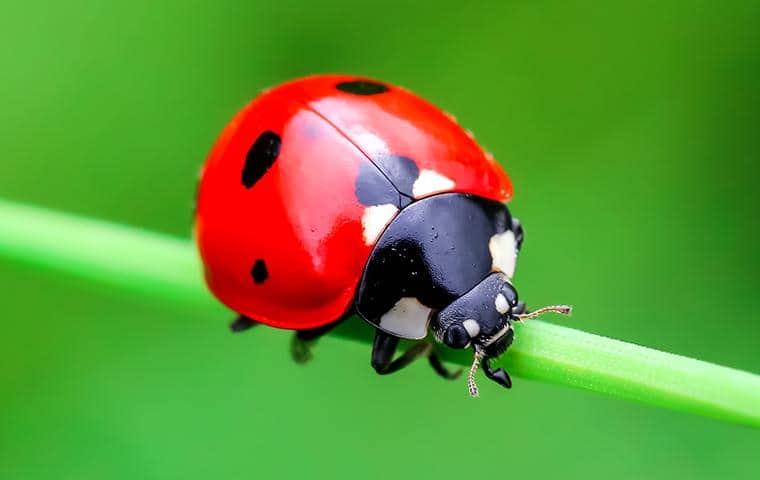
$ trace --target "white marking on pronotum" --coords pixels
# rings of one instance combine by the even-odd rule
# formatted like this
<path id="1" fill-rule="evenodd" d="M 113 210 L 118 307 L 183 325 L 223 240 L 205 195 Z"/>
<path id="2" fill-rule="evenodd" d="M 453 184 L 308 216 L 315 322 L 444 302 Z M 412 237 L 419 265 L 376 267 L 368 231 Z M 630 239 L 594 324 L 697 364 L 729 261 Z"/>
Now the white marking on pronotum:
<path id="1" fill-rule="evenodd" d="M 383 330 L 400 337 L 410 339 L 422 339 L 427 335 L 427 331 L 432 310 L 421 304 L 415 297 L 403 297 L 387 312 L 380 319 L 379 327 Z"/>
<path id="2" fill-rule="evenodd" d="M 492 258 L 494 270 L 502 272 L 510 278 L 513 278 L 517 256 L 517 246 L 514 234 L 510 229 L 505 232 L 492 236 L 489 241 L 489 248 Z"/>
<path id="3" fill-rule="evenodd" d="M 468 333 L 471 338 L 477 337 L 480 331 L 480 326 L 476 320 L 468 319 L 463 322 L 463 326 Z"/>
<path id="4" fill-rule="evenodd" d="M 363 237 L 366 245 L 373 245 L 379 236 L 398 211 L 397 207 L 391 204 L 384 204 L 367 207 L 362 216 Z"/>
<path id="5" fill-rule="evenodd" d="M 454 181 L 443 175 L 432 170 L 422 170 L 413 185 L 412 192 L 415 198 L 418 198 L 430 194 L 448 190 L 454 187 Z"/>
<path id="6" fill-rule="evenodd" d="M 499 293 L 495 299 L 495 307 L 497 311 L 501 314 L 505 314 L 509 309 L 509 304 L 506 298 L 503 294 Z"/>

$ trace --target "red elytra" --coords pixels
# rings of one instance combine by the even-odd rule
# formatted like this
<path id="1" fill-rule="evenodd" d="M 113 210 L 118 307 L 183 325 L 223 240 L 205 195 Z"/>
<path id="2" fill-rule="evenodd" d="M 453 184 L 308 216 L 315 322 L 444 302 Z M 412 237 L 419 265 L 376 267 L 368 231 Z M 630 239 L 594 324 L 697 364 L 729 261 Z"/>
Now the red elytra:
<path id="1" fill-rule="evenodd" d="M 278 328 L 307 329 L 323 326 L 340 318 L 350 308 L 357 285 L 373 246 L 364 242 L 362 220 L 366 207 L 356 199 L 355 185 L 360 166 L 372 165 L 372 159 L 382 155 L 399 155 L 413 159 L 421 170 L 432 170 L 453 181 L 453 185 L 427 194 L 446 192 L 469 193 L 501 202 L 511 199 L 512 187 L 507 175 L 451 116 L 403 88 L 346 75 L 319 75 L 289 82 L 261 94 L 233 118 L 215 144 L 202 171 L 197 201 L 196 238 L 205 269 L 206 282 L 215 296 L 235 312 Z M 273 163 L 252 186 L 240 181 L 250 149 L 265 132 L 275 133 L 281 141 Z M 341 83 L 366 81 L 370 85 L 383 87 L 381 92 L 347 92 L 336 87 Z"/>

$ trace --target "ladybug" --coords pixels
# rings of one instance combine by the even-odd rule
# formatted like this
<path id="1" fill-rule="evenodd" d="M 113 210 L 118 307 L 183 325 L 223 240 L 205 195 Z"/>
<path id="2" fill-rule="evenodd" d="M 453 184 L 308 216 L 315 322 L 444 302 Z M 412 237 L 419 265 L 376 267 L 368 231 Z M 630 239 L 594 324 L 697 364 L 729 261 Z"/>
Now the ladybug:
<path id="1" fill-rule="evenodd" d="M 426 338 L 431 331 L 435 341 L 455 349 L 473 348 L 476 356 L 469 375 L 470 394 L 478 395 L 473 376 L 480 362 L 487 377 L 508 389 L 513 383 L 504 368 L 492 368 L 488 360 L 501 355 L 514 340 L 513 322 L 550 310 L 566 313 L 567 306 L 549 307 L 528 315 L 511 281 L 524 235 L 520 222 L 511 215 L 505 204 L 513 195 L 509 176 L 453 117 L 405 89 L 366 78 L 342 75 L 318 75 L 291 81 L 263 93 L 242 109 L 221 133 L 202 170 L 196 206 L 196 238 L 208 287 L 219 300 L 240 315 L 230 326 L 238 332 L 259 324 L 296 331 L 291 352 L 298 361 L 308 360 L 310 343 L 355 313 L 376 329 L 370 364 L 380 374 L 391 374 L 425 355 L 436 372 L 447 379 L 459 375 L 446 369 Z M 419 340 L 405 352 L 394 359 L 400 339 Z"/>

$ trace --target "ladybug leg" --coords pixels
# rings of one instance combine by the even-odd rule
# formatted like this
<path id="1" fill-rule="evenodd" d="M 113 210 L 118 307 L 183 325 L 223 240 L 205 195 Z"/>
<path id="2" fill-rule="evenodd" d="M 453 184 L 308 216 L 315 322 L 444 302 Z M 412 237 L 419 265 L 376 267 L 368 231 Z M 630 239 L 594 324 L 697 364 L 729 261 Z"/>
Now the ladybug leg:
<path id="1" fill-rule="evenodd" d="M 293 359 L 296 363 L 303 364 L 311 360 L 312 356 L 311 348 L 317 340 L 334 329 L 340 323 L 342 319 L 317 328 L 296 331 L 292 338 L 290 351 Z"/>
<path id="2" fill-rule="evenodd" d="M 378 330 L 375 337 L 372 350 L 371 365 L 379 375 L 385 375 L 393 373 L 407 366 L 420 357 L 428 355 L 432 349 L 432 345 L 425 342 L 418 343 L 412 346 L 398 358 L 393 361 L 393 357 L 397 349 L 400 338 Z"/>
<path id="3" fill-rule="evenodd" d="M 429 363 L 436 373 L 441 377 L 448 380 L 453 380 L 458 378 L 462 374 L 462 369 L 458 369 L 454 371 L 452 371 L 445 367 L 440 358 L 433 350 L 429 355 L 428 358 Z"/>
<path id="4" fill-rule="evenodd" d="M 502 368 L 498 368 L 495 370 L 490 366 L 488 357 L 485 357 L 482 363 L 483 370 L 487 377 L 502 386 L 508 389 L 512 387 L 512 382 L 510 377 L 508 373 Z"/>
<path id="5" fill-rule="evenodd" d="M 239 315 L 234 321 L 230 323 L 229 328 L 234 333 L 242 332 L 260 324 L 256 321 L 242 315 Z"/>

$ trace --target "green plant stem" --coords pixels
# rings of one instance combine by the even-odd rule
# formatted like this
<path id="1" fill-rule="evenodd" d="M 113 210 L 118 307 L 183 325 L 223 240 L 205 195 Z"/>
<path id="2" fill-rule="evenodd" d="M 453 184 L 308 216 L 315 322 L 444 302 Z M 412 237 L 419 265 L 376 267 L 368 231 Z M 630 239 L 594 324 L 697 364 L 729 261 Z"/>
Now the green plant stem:
<path id="1" fill-rule="evenodd" d="M 517 340 L 502 361 L 512 375 L 554 383 L 760 427 L 760 376 L 745 372 L 539 321 L 532 320 L 517 327 Z M 141 295 L 150 296 L 218 314 L 222 311 L 204 287 L 194 246 L 189 241 L 121 225 L 51 211 L 0 200 L 0 257 L 60 273 L 65 273 Z M 348 322 L 334 334 L 344 338 L 371 341 L 371 329 L 361 322 Z M 443 349 L 446 360 L 465 366 L 470 364 L 472 357 L 468 352 Z"/>

